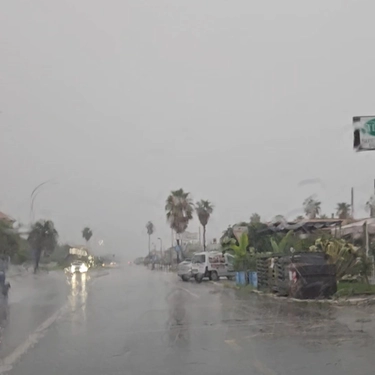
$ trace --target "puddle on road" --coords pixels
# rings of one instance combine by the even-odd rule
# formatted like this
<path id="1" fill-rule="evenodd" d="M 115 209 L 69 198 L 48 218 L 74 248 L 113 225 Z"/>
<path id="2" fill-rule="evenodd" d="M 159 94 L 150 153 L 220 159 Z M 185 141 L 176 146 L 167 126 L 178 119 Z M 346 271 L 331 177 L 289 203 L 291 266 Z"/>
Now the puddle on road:
<path id="1" fill-rule="evenodd" d="M 334 345 L 339 346 L 348 342 L 355 343 L 360 346 L 373 344 L 375 336 L 375 307 L 369 305 L 366 309 L 353 307 L 340 307 L 333 305 L 316 302 L 295 302 L 288 300 L 278 300 L 273 298 L 251 294 L 246 296 L 235 291 L 229 290 L 223 292 L 220 297 L 222 306 L 222 322 L 233 330 L 237 330 L 247 337 L 267 340 L 287 337 L 296 339 L 306 346 L 311 347 L 325 345 Z"/>

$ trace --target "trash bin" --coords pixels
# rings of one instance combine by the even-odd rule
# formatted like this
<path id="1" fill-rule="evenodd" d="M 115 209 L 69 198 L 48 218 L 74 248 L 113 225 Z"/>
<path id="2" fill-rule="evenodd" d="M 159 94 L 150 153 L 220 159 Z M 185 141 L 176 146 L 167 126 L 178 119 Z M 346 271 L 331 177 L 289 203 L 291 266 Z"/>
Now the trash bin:
<path id="1" fill-rule="evenodd" d="M 258 286 L 258 281 L 257 272 L 250 271 L 248 274 L 249 284 L 255 288 L 259 287 Z"/>
<path id="2" fill-rule="evenodd" d="M 238 272 L 236 272 L 236 284 L 239 285 L 246 285 L 247 283 L 246 276 L 246 272 L 242 271 Z"/>

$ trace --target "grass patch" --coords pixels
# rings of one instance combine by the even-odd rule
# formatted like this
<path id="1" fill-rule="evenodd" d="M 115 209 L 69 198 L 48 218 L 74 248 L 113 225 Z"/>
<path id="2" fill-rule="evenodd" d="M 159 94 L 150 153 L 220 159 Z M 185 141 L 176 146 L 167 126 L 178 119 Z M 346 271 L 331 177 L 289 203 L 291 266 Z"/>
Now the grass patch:
<path id="1" fill-rule="evenodd" d="M 230 289 L 234 289 L 236 290 L 240 288 L 234 283 L 228 282 L 229 281 L 224 281 L 223 283 L 223 287 L 226 288 Z"/>
<path id="2" fill-rule="evenodd" d="M 347 297 L 365 295 L 375 295 L 375 285 L 369 285 L 365 283 L 359 282 L 347 282 L 343 281 L 338 283 L 337 288 L 338 289 L 335 295 L 337 297 Z"/>
<path id="3" fill-rule="evenodd" d="M 223 287 L 225 288 L 237 290 L 245 294 L 247 293 L 251 293 L 252 291 L 257 290 L 257 289 L 250 285 L 238 285 L 234 283 L 228 282 L 223 282 Z"/>
<path id="4" fill-rule="evenodd" d="M 244 286 L 238 286 L 238 290 L 242 293 L 246 294 L 251 293 L 255 290 L 257 289 L 250 285 L 246 285 Z"/>

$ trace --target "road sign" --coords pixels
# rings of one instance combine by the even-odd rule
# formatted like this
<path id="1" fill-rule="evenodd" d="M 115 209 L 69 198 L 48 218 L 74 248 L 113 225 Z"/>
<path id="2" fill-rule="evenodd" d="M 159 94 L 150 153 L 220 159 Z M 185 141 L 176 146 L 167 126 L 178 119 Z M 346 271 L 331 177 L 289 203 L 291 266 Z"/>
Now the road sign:
<path id="1" fill-rule="evenodd" d="M 375 150 L 375 116 L 357 116 L 353 118 L 354 134 L 354 141 L 353 146 L 356 151 L 366 151 Z"/>
<path id="2" fill-rule="evenodd" d="M 70 248 L 69 250 L 69 254 L 71 254 L 79 256 L 79 257 L 86 256 L 88 255 L 87 251 L 83 248 Z"/>
<path id="3" fill-rule="evenodd" d="M 193 241 L 198 241 L 199 235 L 198 237 L 198 233 L 194 233 L 186 231 L 183 233 L 182 234 L 182 239 L 184 242 Z"/>

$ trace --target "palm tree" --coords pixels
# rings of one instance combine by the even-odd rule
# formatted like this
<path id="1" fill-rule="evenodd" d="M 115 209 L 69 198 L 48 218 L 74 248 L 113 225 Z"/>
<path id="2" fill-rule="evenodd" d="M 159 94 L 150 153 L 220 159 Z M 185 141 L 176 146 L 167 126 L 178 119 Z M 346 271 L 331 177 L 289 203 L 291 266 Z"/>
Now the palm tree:
<path id="1" fill-rule="evenodd" d="M 86 241 L 87 247 L 88 245 L 88 243 L 91 238 L 93 234 L 92 230 L 88 227 L 85 227 L 82 231 L 82 236 Z"/>
<path id="2" fill-rule="evenodd" d="M 200 201 L 196 203 L 196 212 L 198 216 L 200 222 L 203 227 L 203 246 L 205 252 L 206 250 L 206 226 L 211 215 L 213 211 L 214 205 L 213 207 L 212 203 L 207 200 L 200 200 Z"/>
<path id="3" fill-rule="evenodd" d="M 167 220 L 172 230 L 174 230 L 177 234 L 181 234 L 187 229 L 189 222 L 193 217 L 194 205 L 191 197 L 189 192 L 185 192 L 182 188 L 171 192 L 166 201 L 166 205 L 165 207 Z M 179 253 L 177 253 L 177 260 L 179 263 Z M 179 240 L 177 240 L 177 244 L 179 244 Z"/>
<path id="4" fill-rule="evenodd" d="M 154 224 L 150 221 L 148 221 L 146 225 L 147 233 L 149 237 L 148 247 L 149 253 L 150 254 L 151 239 L 151 235 L 154 233 L 155 229 Z"/>
<path id="5" fill-rule="evenodd" d="M 52 253 L 56 246 L 57 245 L 58 233 L 55 228 L 53 222 L 49 220 L 45 221 L 44 220 L 40 220 L 33 225 L 28 237 L 28 241 L 35 255 L 35 260 L 34 273 L 37 271 L 42 253 Z"/>
<path id="6" fill-rule="evenodd" d="M 337 209 L 336 213 L 339 218 L 342 219 L 348 219 L 350 216 L 350 211 L 351 205 L 347 203 L 343 202 L 337 204 Z"/>
<path id="7" fill-rule="evenodd" d="M 337 239 L 335 238 L 327 239 L 320 238 L 315 241 L 315 245 L 310 246 L 310 251 L 322 251 L 330 256 L 329 262 L 336 265 L 336 277 L 338 281 L 344 276 L 351 273 L 356 265 L 357 264 L 357 260 L 360 255 L 360 249 L 352 244 L 342 239 Z"/>
<path id="8" fill-rule="evenodd" d="M 319 214 L 321 209 L 320 204 L 321 206 L 321 202 L 316 200 L 311 197 L 308 197 L 303 203 L 304 209 L 306 216 L 310 219 L 315 219 Z"/>

